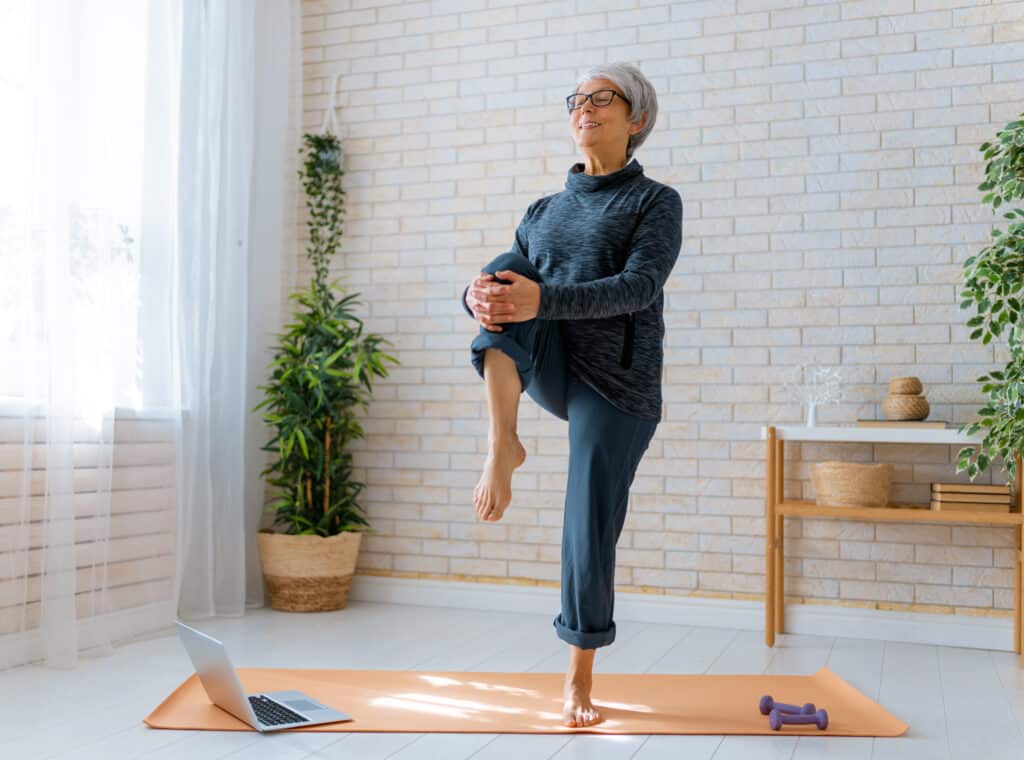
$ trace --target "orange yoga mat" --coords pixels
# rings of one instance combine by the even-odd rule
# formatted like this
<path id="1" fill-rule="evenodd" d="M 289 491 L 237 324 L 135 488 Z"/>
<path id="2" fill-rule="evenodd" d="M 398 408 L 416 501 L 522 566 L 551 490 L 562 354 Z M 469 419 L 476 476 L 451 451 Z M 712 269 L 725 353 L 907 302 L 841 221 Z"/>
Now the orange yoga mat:
<path id="1" fill-rule="evenodd" d="M 563 673 L 441 672 L 399 670 L 310 670 L 241 668 L 236 670 L 247 693 L 296 689 L 353 717 L 350 721 L 286 730 L 330 732 L 552 733 L 575 732 L 618 734 L 729 734 L 869 736 L 900 736 L 909 726 L 826 668 L 808 675 L 593 674 L 592 700 L 604 719 L 591 727 L 572 728 L 561 725 Z M 216 730 L 254 730 L 211 703 L 196 674 L 191 675 L 144 720 L 152 728 Z M 763 694 L 771 694 L 776 701 L 794 704 L 812 703 L 828 712 L 829 726 L 822 732 L 813 725 L 787 725 L 779 732 L 771 731 L 757 704 Z"/>

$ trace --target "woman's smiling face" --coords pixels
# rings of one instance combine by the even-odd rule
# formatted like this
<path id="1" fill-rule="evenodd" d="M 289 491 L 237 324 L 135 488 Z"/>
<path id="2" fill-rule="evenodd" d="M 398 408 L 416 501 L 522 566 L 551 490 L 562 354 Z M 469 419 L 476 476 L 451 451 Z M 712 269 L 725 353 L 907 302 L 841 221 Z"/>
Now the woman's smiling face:
<path id="1" fill-rule="evenodd" d="M 601 90 L 614 90 L 617 94 L 607 106 L 599 107 L 594 105 L 592 99 L 587 99 L 584 105 L 571 111 L 569 115 L 574 140 L 581 149 L 592 149 L 596 147 L 611 148 L 621 145 L 623 154 L 630 135 L 629 122 L 630 107 L 623 98 L 623 93 L 620 88 L 608 79 L 594 78 L 583 83 L 576 89 L 577 93 L 588 94 Z M 584 126 L 595 123 L 597 126 Z"/>

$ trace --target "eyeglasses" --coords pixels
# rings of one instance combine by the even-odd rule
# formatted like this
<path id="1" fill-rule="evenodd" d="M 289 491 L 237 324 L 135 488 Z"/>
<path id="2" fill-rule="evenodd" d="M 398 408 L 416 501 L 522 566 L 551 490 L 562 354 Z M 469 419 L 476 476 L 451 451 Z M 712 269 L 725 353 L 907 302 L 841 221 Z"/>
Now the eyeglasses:
<path id="1" fill-rule="evenodd" d="M 574 110 L 583 106 L 589 98 L 594 105 L 598 107 L 603 107 L 609 105 L 617 95 L 631 107 L 631 102 L 625 97 L 613 90 L 609 89 L 605 89 L 596 91 L 592 93 L 574 93 L 566 98 L 567 109 L 570 114 Z"/>

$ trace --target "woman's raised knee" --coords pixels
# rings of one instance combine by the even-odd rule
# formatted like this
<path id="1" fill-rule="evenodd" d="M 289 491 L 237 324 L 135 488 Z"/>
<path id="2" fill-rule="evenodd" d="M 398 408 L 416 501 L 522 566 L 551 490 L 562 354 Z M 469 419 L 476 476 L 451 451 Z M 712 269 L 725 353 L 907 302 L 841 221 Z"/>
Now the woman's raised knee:
<path id="1" fill-rule="evenodd" d="M 512 252 L 507 252 L 498 256 L 486 265 L 482 270 L 494 274 L 499 271 L 509 270 L 514 271 L 537 282 L 542 281 L 541 275 L 534 265 L 525 257 L 518 253 Z M 497 279 L 501 282 L 501 277 Z"/>

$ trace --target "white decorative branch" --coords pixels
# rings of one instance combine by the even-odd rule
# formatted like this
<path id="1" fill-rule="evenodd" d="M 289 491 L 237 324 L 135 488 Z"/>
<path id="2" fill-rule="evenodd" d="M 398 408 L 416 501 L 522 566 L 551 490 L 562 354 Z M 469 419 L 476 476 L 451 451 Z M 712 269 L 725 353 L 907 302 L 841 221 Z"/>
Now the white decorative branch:
<path id="1" fill-rule="evenodd" d="M 816 407 L 823 404 L 839 403 L 843 396 L 841 384 L 841 374 L 838 369 L 800 364 L 795 367 L 789 378 L 784 382 L 783 389 L 794 401 L 807 406 L 806 424 L 814 427 L 816 420 Z"/>

